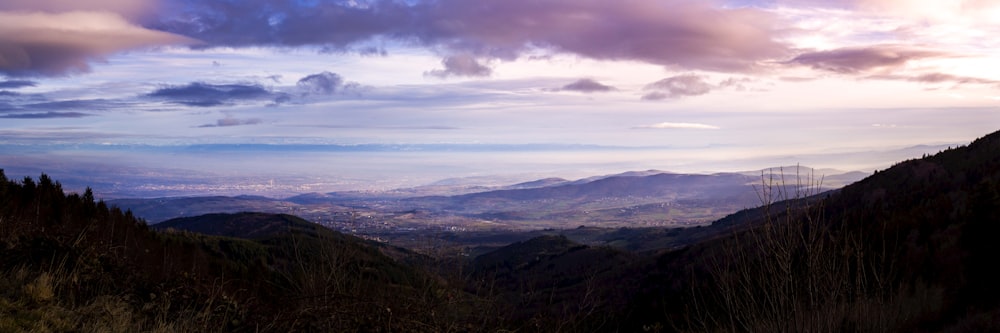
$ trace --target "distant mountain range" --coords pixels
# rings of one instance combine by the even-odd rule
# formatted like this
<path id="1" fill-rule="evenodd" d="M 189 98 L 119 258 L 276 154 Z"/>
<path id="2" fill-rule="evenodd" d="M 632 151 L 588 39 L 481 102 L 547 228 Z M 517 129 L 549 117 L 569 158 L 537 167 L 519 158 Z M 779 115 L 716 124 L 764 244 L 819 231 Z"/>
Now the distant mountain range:
<path id="1" fill-rule="evenodd" d="M 654 170 L 638 171 L 573 180 L 550 178 L 496 187 L 468 186 L 460 182 L 445 182 L 430 186 L 386 192 L 348 192 L 310 193 L 282 199 L 249 196 L 231 197 L 194 197 L 110 200 L 109 203 L 125 208 L 152 223 L 158 223 L 167 219 L 211 213 L 232 213 L 250 211 L 301 215 L 315 221 L 334 213 L 368 212 L 385 219 L 387 223 L 402 228 L 428 224 L 425 220 L 408 215 L 407 219 L 397 218 L 400 212 L 423 211 L 428 213 L 417 215 L 433 219 L 449 216 L 494 223 L 503 223 L 511 228 L 572 227 L 580 225 L 625 226 L 632 225 L 693 225 L 707 223 L 738 210 L 760 204 L 755 187 L 761 184 L 763 177 L 784 183 L 787 187 L 805 186 L 823 180 L 821 190 L 839 187 L 864 177 L 866 173 L 822 170 L 793 166 L 735 173 L 699 174 L 680 174 Z"/>

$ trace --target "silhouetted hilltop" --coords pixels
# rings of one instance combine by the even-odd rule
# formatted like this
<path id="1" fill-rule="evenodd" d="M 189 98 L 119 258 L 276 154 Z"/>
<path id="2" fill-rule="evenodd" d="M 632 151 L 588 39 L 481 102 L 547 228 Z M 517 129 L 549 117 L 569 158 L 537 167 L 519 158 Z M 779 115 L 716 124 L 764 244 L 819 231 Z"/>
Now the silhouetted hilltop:
<path id="1" fill-rule="evenodd" d="M 229 214 L 221 213 L 171 219 L 154 225 L 153 228 L 159 230 L 167 230 L 171 229 L 184 230 L 209 235 L 251 239 L 273 237 L 293 232 L 312 232 L 320 226 L 295 216 L 286 214 L 275 214 L 244 212 L 243 213 Z"/>
<path id="2" fill-rule="evenodd" d="M 142 213 L 142 217 L 151 223 L 158 223 L 172 218 L 202 215 L 208 213 L 236 213 L 240 212 L 272 210 L 276 207 L 295 205 L 268 198 L 248 196 L 229 197 L 221 196 L 210 196 L 208 197 L 179 197 L 148 199 L 118 199 L 110 201 L 111 204 L 121 207 L 127 207 L 133 211 Z"/>

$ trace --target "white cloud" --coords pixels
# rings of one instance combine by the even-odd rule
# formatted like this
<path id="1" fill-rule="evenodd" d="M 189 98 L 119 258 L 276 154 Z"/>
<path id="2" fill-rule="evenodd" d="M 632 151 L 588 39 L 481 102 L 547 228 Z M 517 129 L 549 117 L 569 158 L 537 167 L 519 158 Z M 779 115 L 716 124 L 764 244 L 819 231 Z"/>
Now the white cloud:
<path id="1" fill-rule="evenodd" d="M 638 126 L 634 128 L 641 129 L 702 129 L 713 130 L 720 129 L 720 127 L 712 125 L 697 123 L 673 122 L 662 122 L 654 124 Z"/>

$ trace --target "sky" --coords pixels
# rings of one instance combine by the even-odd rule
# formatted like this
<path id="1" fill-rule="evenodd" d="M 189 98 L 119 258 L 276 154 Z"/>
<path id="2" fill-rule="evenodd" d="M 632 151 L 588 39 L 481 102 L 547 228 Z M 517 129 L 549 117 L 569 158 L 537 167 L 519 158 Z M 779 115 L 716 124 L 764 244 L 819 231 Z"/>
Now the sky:
<path id="1" fill-rule="evenodd" d="M 594 174 L 649 169 L 685 172 L 733 171 L 801 163 L 816 167 L 871 171 L 945 146 L 963 144 L 1000 128 L 1000 38 L 1000 1 L 814 0 L 433 0 L 382 1 L 290 0 L 4 0 L 0 2 L 0 166 L 10 175 L 47 173 L 81 186 L 89 181 L 111 196 L 134 183 L 150 188 L 184 180 L 189 194 L 239 182 L 272 186 L 276 177 L 285 185 L 280 192 L 386 188 L 417 185 L 445 178 L 500 175 L 585 177 Z M 127 176 L 138 179 L 128 185 L 110 179 Z"/>

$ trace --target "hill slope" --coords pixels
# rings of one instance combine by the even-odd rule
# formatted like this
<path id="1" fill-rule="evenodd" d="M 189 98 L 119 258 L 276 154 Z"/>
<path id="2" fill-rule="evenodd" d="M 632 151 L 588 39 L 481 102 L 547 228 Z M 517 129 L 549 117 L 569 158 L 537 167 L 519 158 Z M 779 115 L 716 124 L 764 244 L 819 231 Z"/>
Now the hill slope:
<path id="1" fill-rule="evenodd" d="M 243 212 L 245 213 L 228 214 L 222 213 L 201 215 L 192 217 L 185 217 L 172 219 L 153 225 L 153 229 L 162 230 L 175 229 L 184 230 L 207 235 L 222 236 L 251 239 L 273 237 L 292 232 L 302 232 L 317 228 L 318 226 L 296 216 L 284 214 L 274 214 Z"/>
<path id="2" fill-rule="evenodd" d="M 782 332 L 813 331 L 898 332 L 972 332 L 1000 330 L 1000 286 L 1000 275 L 993 270 L 1000 245 L 994 238 L 1000 233 L 1000 131 L 977 140 L 967 146 L 955 148 L 921 159 L 904 161 L 841 190 L 806 199 L 795 199 L 741 212 L 718 223 L 722 225 L 740 226 L 727 235 L 661 255 L 645 265 L 640 291 L 632 297 L 632 321 L 649 325 L 669 323 L 689 331 L 759 331 Z"/>
<path id="3" fill-rule="evenodd" d="M 481 331 L 594 331 L 939 332 L 1000 332 L 1000 276 L 994 268 L 1000 245 L 995 239 L 1000 232 L 1000 132 L 923 159 L 903 162 L 838 191 L 784 201 L 803 188 L 761 183 L 765 207 L 741 211 L 708 227 L 671 230 L 628 247 L 652 251 L 632 252 L 578 244 L 560 236 L 544 236 L 505 246 L 456 266 L 442 266 L 437 276 L 390 258 L 368 243 L 290 217 L 237 214 L 235 219 L 248 218 L 253 228 L 227 226 L 228 215 L 194 218 L 216 221 L 205 230 L 226 235 L 262 235 L 253 240 L 197 234 L 187 231 L 156 232 L 122 210 L 94 201 L 92 195 L 63 194 L 60 184 L 44 175 L 37 180 L 8 181 L 0 170 L 0 331 L 395 331 L 440 332 Z M 519 200 L 533 194 L 506 192 L 491 196 L 465 196 L 456 200 Z M 607 196 L 627 188 L 632 179 L 602 179 Z M 633 231 L 624 229 L 614 237 L 628 238 Z M 545 191 L 576 191 L 565 188 Z"/>
<path id="4" fill-rule="evenodd" d="M 476 298 L 450 286 L 414 267 L 397 262 L 364 241 L 286 215 L 277 218 L 292 228 L 253 228 L 251 234 L 262 236 L 256 240 L 211 236 L 184 231 L 156 232 L 128 213 L 94 200 L 90 193 L 64 195 L 61 185 L 43 174 L 37 182 L 29 177 L 19 182 L 8 180 L 0 169 L 0 331 L 104 332 L 109 331 L 417 331 L 430 332 L 453 331 L 469 322 L 481 323 L 493 321 L 467 309 L 480 307 Z M 233 236 L 242 229 L 227 229 L 224 223 L 208 229 Z M 273 221 L 275 217 L 248 214 L 252 221 Z"/>

